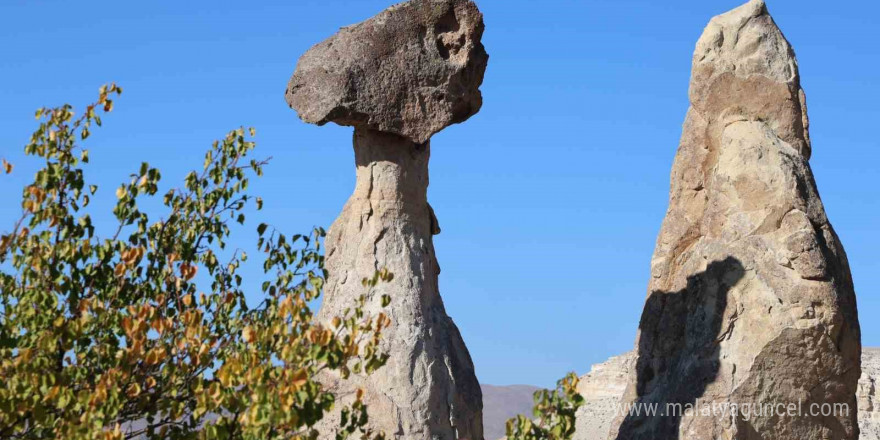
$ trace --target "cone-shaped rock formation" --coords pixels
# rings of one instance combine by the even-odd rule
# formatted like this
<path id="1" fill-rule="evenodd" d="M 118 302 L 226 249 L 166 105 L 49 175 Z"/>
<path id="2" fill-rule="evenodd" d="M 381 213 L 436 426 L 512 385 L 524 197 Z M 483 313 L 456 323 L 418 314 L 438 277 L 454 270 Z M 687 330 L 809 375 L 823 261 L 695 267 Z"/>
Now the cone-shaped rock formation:
<path id="1" fill-rule="evenodd" d="M 811 152 L 806 106 L 794 52 L 760 0 L 755 0 L 711 20 L 696 46 L 689 94 L 691 102 L 671 177 L 670 205 L 655 248 L 648 298 L 642 315 L 636 347 L 639 356 L 623 401 L 659 404 L 657 416 L 620 415 L 611 439 L 775 439 L 855 439 L 858 435 L 855 394 L 860 372 L 860 334 L 854 290 L 845 252 L 827 218 L 808 162 Z M 847 404 L 848 413 L 813 414 L 812 408 L 824 410 L 834 405 Z M 794 415 L 786 410 L 792 404 L 801 409 Z M 741 405 L 764 405 L 762 410 Z"/>

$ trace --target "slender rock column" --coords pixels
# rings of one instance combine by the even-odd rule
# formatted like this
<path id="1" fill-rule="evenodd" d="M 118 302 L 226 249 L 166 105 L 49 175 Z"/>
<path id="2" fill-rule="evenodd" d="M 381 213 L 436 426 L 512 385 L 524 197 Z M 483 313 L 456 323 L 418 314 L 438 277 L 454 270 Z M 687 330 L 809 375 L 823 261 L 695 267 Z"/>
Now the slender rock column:
<path id="1" fill-rule="evenodd" d="M 348 379 L 327 375 L 320 380 L 350 401 L 358 388 L 365 388 L 371 426 L 393 439 L 458 440 L 482 440 L 482 396 L 469 353 L 453 321 L 447 316 L 438 288 L 439 267 L 434 253 L 433 236 L 441 231 L 427 198 L 430 137 L 449 125 L 465 121 L 479 110 L 482 100 L 479 90 L 488 59 L 480 40 L 483 30 L 482 16 L 474 3 L 468 0 L 415 0 L 394 6 L 363 23 L 341 29 L 336 35 L 312 48 L 300 59 L 287 91 L 287 100 L 304 121 L 321 125 L 331 122 L 354 127 L 354 145 L 357 176 L 355 191 L 328 232 L 326 243 L 326 264 L 329 274 L 319 318 L 328 319 L 341 314 L 366 292 L 360 281 L 383 267 L 394 273 L 394 279 L 375 288 L 368 299 L 367 313 L 387 312 L 393 324 L 384 334 L 383 347 L 390 355 L 389 363 L 369 376 L 355 375 Z M 338 413 L 321 422 L 325 432 L 338 424 Z M 392 304 L 382 310 L 381 296 L 390 295 Z"/>
<path id="2" fill-rule="evenodd" d="M 638 359 L 623 401 L 657 406 L 657 415 L 620 415 L 610 439 L 754 439 L 858 439 L 856 388 L 860 373 L 860 331 L 853 284 L 845 252 L 826 215 L 809 164 L 811 145 L 805 99 L 793 50 L 769 14 L 763 0 L 755 0 L 711 20 L 695 48 L 689 97 L 691 102 L 671 177 L 670 205 L 657 241 L 648 296 L 640 323 L 636 347 Z"/>

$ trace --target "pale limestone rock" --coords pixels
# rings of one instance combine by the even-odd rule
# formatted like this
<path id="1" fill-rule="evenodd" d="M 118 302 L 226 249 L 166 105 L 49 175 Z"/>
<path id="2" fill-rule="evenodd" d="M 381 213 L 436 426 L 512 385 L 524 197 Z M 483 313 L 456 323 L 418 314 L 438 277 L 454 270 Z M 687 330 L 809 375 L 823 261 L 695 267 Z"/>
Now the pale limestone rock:
<path id="1" fill-rule="evenodd" d="M 854 290 L 845 252 L 825 214 L 808 161 L 811 152 L 806 107 L 794 52 L 760 0 L 755 0 L 711 20 L 696 46 L 689 96 L 691 102 L 671 177 L 670 205 L 660 233 L 652 262 L 652 277 L 636 345 L 640 355 L 626 391 L 625 402 L 697 404 L 811 404 L 842 403 L 855 408 L 856 385 L 860 374 L 860 335 Z M 857 439 L 856 410 L 850 414 L 827 417 L 778 415 L 747 418 L 721 414 L 654 417 L 638 416 L 617 417 L 610 439 Z"/>
<path id="2" fill-rule="evenodd" d="M 578 391 L 585 400 L 584 404 L 578 411 L 576 415 L 576 429 L 575 438 L 579 440 L 603 440 L 607 439 L 617 414 L 621 399 L 627 387 L 629 377 L 634 370 L 636 358 L 635 352 L 630 352 L 623 355 L 613 357 L 600 364 L 593 365 L 589 373 L 581 377 L 579 382 Z"/>
<path id="3" fill-rule="evenodd" d="M 857 395 L 858 403 L 858 417 L 862 440 L 880 440 L 880 389 L 880 348 L 864 348 L 862 359 L 862 375 L 859 382 Z"/>
<path id="4" fill-rule="evenodd" d="M 320 380 L 349 403 L 358 388 L 365 388 L 371 427 L 384 432 L 390 440 L 483 440 L 482 397 L 471 358 L 455 325 L 446 313 L 438 290 L 438 266 L 431 237 L 441 231 L 427 199 L 430 136 L 475 114 L 481 106 L 480 86 L 488 57 L 479 41 L 483 31 L 482 15 L 470 0 L 415 0 L 394 6 L 366 22 L 347 28 L 311 49 L 300 60 L 287 91 L 287 100 L 304 121 L 321 125 L 330 121 L 355 127 L 354 142 L 357 171 L 356 189 L 326 236 L 326 264 L 329 274 L 318 319 L 329 320 L 344 313 L 366 290 L 360 282 L 386 267 L 395 277 L 371 291 L 366 309 L 367 314 L 388 313 L 393 325 L 383 333 L 382 349 L 391 355 L 387 365 L 368 376 L 355 375 L 348 380 L 326 373 Z M 339 413 L 333 413 L 318 426 L 326 436 L 338 425 Z M 391 303 L 385 310 L 381 306 L 382 295 L 390 295 Z"/>
<path id="5" fill-rule="evenodd" d="M 627 383 L 627 379 L 632 372 L 637 358 L 637 351 L 632 351 L 622 355 L 614 357 L 603 363 L 593 366 L 589 373 L 581 377 L 580 392 L 586 402 L 577 414 L 577 423 L 576 440 L 608 440 L 609 428 L 620 409 Z M 858 384 L 858 420 L 861 440 L 880 440 L 880 394 L 877 389 L 880 384 L 880 348 L 863 348 L 861 361 L 862 374 Z"/>

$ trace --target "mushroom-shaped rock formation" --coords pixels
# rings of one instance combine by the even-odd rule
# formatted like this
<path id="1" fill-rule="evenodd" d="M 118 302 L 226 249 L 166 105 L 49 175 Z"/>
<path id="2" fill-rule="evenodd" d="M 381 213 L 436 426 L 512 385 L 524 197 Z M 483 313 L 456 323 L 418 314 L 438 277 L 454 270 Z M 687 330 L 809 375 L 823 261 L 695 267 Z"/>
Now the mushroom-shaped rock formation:
<path id="1" fill-rule="evenodd" d="M 690 89 L 690 105 L 671 175 L 670 205 L 656 244 L 648 298 L 642 315 L 636 344 L 638 359 L 623 402 L 656 405 L 656 415 L 632 413 L 621 415 L 609 438 L 621 440 L 648 439 L 835 439 L 858 439 L 856 389 L 860 374 L 860 331 L 853 283 L 844 249 L 827 218 L 809 163 L 811 148 L 806 107 L 794 52 L 760 0 L 753 1 L 711 20 L 696 46 Z"/>
<path id="2" fill-rule="evenodd" d="M 355 127 L 354 142 L 357 175 L 355 191 L 331 227 L 326 240 L 326 267 L 329 273 L 319 318 L 326 319 L 340 315 L 366 292 L 360 281 L 383 267 L 393 272 L 394 280 L 377 285 L 368 298 L 367 313 L 385 311 L 393 323 L 384 333 L 382 344 L 391 357 L 385 366 L 369 376 L 354 375 L 347 379 L 326 375 L 320 380 L 350 401 L 358 388 L 365 388 L 371 427 L 385 432 L 389 439 L 482 440 L 482 396 L 469 353 L 453 321 L 447 316 L 438 289 L 439 268 L 435 255 L 432 236 L 441 231 L 427 198 L 430 137 L 450 124 L 462 122 L 478 111 L 481 105 L 480 87 L 488 58 L 480 41 L 483 29 L 482 14 L 470 0 L 414 0 L 393 7 L 360 24 L 342 29 L 338 34 L 310 49 L 300 60 L 287 92 L 287 100 L 304 121 L 320 124 L 331 122 Z M 336 413 L 321 422 L 326 429 L 338 426 Z M 388 308 L 381 309 L 381 297 L 386 294 L 392 298 Z"/>
<path id="3" fill-rule="evenodd" d="M 483 102 L 479 88 L 489 59 L 481 42 L 484 27 L 481 14 L 473 2 L 461 0 L 415 0 L 391 7 L 373 18 L 359 24 L 341 29 L 337 34 L 313 47 L 302 56 L 286 92 L 287 102 L 305 122 L 322 125 L 328 122 L 400 135 L 420 144 L 449 125 L 462 122 L 478 112 Z"/>

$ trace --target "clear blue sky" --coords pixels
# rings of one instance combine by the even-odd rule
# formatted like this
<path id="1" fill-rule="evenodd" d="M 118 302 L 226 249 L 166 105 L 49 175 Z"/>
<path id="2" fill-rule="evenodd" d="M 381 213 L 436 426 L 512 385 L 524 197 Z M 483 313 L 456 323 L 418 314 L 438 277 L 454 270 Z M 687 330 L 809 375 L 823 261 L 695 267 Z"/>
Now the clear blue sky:
<path id="1" fill-rule="evenodd" d="M 433 138 L 430 197 L 444 232 L 435 239 L 442 272 L 440 283 L 447 310 L 460 327 L 483 383 L 550 385 L 567 371 L 586 372 L 591 364 L 632 348 L 649 274 L 649 261 L 667 202 L 669 172 L 686 109 L 690 62 L 694 45 L 709 17 L 735 7 L 739 1 L 631 0 L 480 0 L 486 23 L 484 42 L 491 57 L 483 89 L 483 111 L 464 124 L 449 128 Z M 390 4 L 390 0 L 207 1 L 91 2 L 5 0 L 0 9 L 0 155 L 19 165 L 12 177 L 0 177 L 0 230 L 6 230 L 17 209 L 18 190 L 32 175 L 33 163 L 22 159 L 22 149 L 35 124 L 32 112 L 41 105 L 89 103 L 103 82 L 116 81 L 126 89 L 112 114 L 90 140 L 93 160 L 88 176 L 102 187 L 94 206 L 107 226 L 115 188 L 144 160 L 163 170 L 165 185 L 178 184 L 189 168 L 198 167 L 210 142 L 241 124 L 258 128 L 258 155 L 275 157 L 264 178 L 251 186 L 266 200 L 266 209 L 239 236 L 242 248 L 251 244 L 257 220 L 266 219 L 292 233 L 331 223 L 354 188 L 354 167 L 350 128 L 306 126 L 284 102 L 283 92 L 300 54 L 341 27 L 370 17 Z M 796 49 L 809 105 L 814 152 L 812 164 L 828 213 L 848 252 L 857 289 L 864 345 L 880 345 L 880 220 L 880 143 L 876 129 L 880 120 L 880 37 L 876 23 L 880 3 L 873 1 L 768 0 L 770 11 Z"/>

